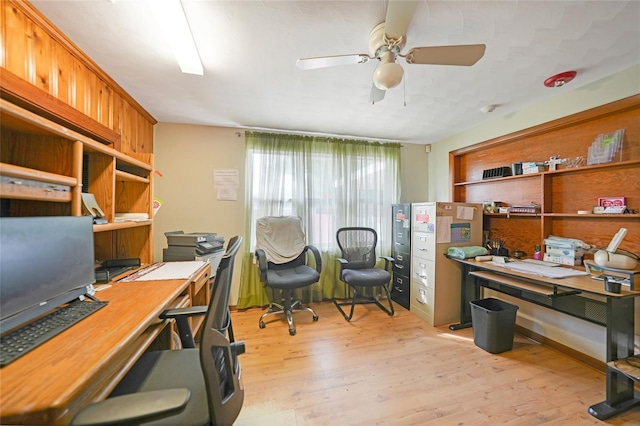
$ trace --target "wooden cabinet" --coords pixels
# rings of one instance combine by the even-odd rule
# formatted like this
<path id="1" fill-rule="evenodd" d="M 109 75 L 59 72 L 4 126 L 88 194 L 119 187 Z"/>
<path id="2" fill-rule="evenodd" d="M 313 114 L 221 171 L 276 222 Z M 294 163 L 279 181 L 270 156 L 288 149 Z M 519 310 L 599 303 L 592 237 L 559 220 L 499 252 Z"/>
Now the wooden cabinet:
<path id="1" fill-rule="evenodd" d="M 576 238 L 599 247 L 605 247 L 620 227 L 628 228 L 628 234 L 620 247 L 640 255 L 640 142 L 640 94 L 631 97 L 449 153 L 452 173 L 452 200 L 457 201 L 481 203 L 489 201 L 498 201 L 508 206 L 536 203 L 540 205 L 540 212 L 535 214 L 506 214 L 492 213 L 484 215 L 484 230 L 489 232 L 490 237 L 502 238 L 510 250 L 523 250 L 531 257 L 535 244 L 544 248 L 543 240 L 550 235 Z M 505 166 L 521 161 L 546 161 L 552 156 L 562 158 L 587 157 L 588 148 L 599 134 L 615 131 L 622 128 L 626 129 L 621 161 L 596 165 L 567 168 L 561 165 L 558 170 L 483 180 L 483 170 Z M 578 210 L 588 210 L 597 205 L 599 197 L 617 197 L 626 196 L 628 207 L 636 212 L 632 214 L 578 214 Z"/>
<path id="2" fill-rule="evenodd" d="M 152 214 L 151 197 L 151 181 L 152 165 L 124 154 L 19 107 L 0 98 L 0 115 L 2 119 L 0 155 L 0 164 L 2 215 L 13 216 L 82 215 L 82 184 L 88 185 L 88 191 L 94 195 L 110 224 L 94 225 L 95 252 L 96 260 L 132 257 L 139 257 L 143 263 L 152 263 L 151 221 L 114 223 L 115 212 L 134 212 Z M 147 155 L 150 163 L 152 155 Z"/>
<path id="3" fill-rule="evenodd" d="M 93 193 L 109 224 L 94 225 L 95 260 L 136 257 L 144 264 L 153 262 L 152 221 L 115 223 L 116 213 L 145 213 L 152 217 L 153 139 L 153 125 L 157 122 L 112 79 L 28 2 L 16 0 L 5 0 L 0 7 L 0 97 L 0 216 L 82 215 L 82 191 Z"/>

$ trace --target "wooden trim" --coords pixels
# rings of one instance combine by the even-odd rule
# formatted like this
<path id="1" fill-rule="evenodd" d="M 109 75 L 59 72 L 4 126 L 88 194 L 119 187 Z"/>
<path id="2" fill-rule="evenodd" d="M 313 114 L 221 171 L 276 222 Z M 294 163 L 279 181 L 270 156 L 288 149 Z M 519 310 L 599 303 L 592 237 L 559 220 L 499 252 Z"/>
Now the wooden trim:
<path id="1" fill-rule="evenodd" d="M 0 97 L 52 121 L 98 141 L 104 144 L 116 146 L 120 144 L 121 135 L 96 121 L 72 107 L 39 88 L 20 78 L 2 67 L 2 79 L 0 79 Z"/>
<path id="2" fill-rule="evenodd" d="M 640 107 L 640 94 L 629 97 L 573 114 L 551 121 L 482 142 L 475 144 L 450 152 L 451 155 L 458 155 L 486 149 L 494 145 L 512 142 L 569 127 L 577 125 L 587 121 L 605 117 L 612 114 L 616 114 L 627 110 Z"/>
<path id="3" fill-rule="evenodd" d="M 107 83 L 114 91 L 124 99 L 152 124 L 157 124 L 156 120 L 133 98 L 76 45 L 68 38 L 36 8 L 27 1 L 19 0 L 7 0 L 31 19 L 56 41 L 59 43 L 73 55 L 77 58 L 101 79 Z"/>
<path id="4" fill-rule="evenodd" d="M 66 176 L 28 168 L 6 163 L 0 162 L 0 175 L 49 183 L 59 185 L 74 187 L 78 185 L 78 179 L 75 177 Z"/>
<path id="5" fill-rule="evenodd" d="M 544 336 L 533 331 L 516 324 L 515 329 L 518 334 L 525 336 L 539 343 L 566 355 L 567 355 L 601 372 L 606 372 L 606 364 L 599 360 L 591 357 L 583 353 Z"/>

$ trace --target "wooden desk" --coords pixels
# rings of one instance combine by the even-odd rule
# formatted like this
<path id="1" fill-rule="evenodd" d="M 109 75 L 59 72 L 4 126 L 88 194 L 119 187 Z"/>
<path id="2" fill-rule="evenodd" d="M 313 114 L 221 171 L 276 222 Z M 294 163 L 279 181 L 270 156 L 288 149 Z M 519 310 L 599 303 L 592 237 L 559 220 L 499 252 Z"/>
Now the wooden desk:
<path id="1" fill-rule="evenodd" d="M 110 303 L 106 306 L 0 370 L 0 424 L 68 424 L 81 408 L 95 401 L 105 399 L 135 362 L 162 332 L 167 323 L 159 320 L 158 315 L 167 308 L 191 305 L 190 294 L 196 288 L 202 288 L 201 282 L 208 282 L 211 267 L 207 263 L 188 279 L 121 283 L 112 283 L 112 287 L 96 293 L 97 298 Z"/>
<path id="2" fill-rule="evenodd" d="M 489 288 L 538 305 L 580 318 L 587 321 L 606 327 L 606 400 L 589 407 L 589 413 L 601 420 L 607 419 L 636 406 L 640 405 L 640 395 L 634 391 L 634 381 L 612 365 L 611 361 L 629 357 L 634 354 L 634 299 L 640 295 L 640 291 L 632 291 L 624 285 L 620 293 L 611 293 L 604 290 L 604 282 L 592 279 L 588 276 L 576 276 L 559 279 L 542 277 L 512 270 L 478 261 L 454 259 L 462 264 L 464 271 L 462 276 L 460 316 L 461 323 L 449 326 L 453 330 L 471 326 L 471 310 L 469 302 L 481 298 L 481 287 Z"/>

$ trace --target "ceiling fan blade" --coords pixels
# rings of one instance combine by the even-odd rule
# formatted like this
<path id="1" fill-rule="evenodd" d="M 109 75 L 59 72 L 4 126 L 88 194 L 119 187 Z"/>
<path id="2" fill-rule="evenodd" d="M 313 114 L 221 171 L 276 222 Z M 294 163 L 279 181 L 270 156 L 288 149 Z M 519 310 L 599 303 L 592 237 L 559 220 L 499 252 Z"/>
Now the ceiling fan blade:
<path id="1" fill-rule="evenodd" d="M 321 68 L 344 65 L 363 63 L 367 62 L 371 57 L 366 54 L 350 54 L 348 55 L 343 55 L 320 57 L 297 59 L 296 64 L 299 68 L 304 70 Z"/>
<path id="2" fill-rule="evenodd" d="M 374 104 L 384 99 L 386 91 L 382 90 L 375 86 L 375 84 L 372 84 L 372 87 L 369 99 L 369 103 Z"/>
<path id="3" fill-rule="evenodd" d="M 417 5 L 417 1 L 390 0 L 388 1 L 387 12 L 385 22 L 385 33 L 388 38 L 397 40 L 406 34 L 407 30 L 412 18 Z"/>
<path id="4" fill-rule="evenodd" d="M 484 44 L 477 44 L 473 45 L 462 45 L 442 46 L 420 47 L 414 48 L 408 51 L 406 55 L 401 55 L 406 58 L 407 63 L 412 64 L 454 65 L 459 66 L 470 66 L 474 64 L 483 57 L 486 47 Z"/>

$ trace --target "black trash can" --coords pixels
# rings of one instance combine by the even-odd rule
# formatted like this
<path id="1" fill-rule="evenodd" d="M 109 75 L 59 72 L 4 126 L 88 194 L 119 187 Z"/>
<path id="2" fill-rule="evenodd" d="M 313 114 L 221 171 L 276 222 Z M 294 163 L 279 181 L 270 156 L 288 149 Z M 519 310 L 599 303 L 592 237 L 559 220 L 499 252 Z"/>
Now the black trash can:
<path id="1" fill-rule="evenodd" d="M 474 301 L 470 301 L 474 340 L 475 345 L 487 351 L 495 354 L 511 350 L 513 346 L 514 332 L 518 306 L 493 298 L 487 298 Z"/>

